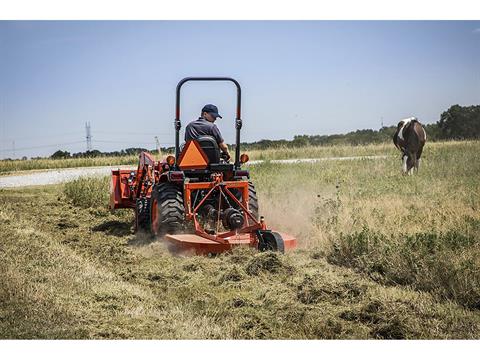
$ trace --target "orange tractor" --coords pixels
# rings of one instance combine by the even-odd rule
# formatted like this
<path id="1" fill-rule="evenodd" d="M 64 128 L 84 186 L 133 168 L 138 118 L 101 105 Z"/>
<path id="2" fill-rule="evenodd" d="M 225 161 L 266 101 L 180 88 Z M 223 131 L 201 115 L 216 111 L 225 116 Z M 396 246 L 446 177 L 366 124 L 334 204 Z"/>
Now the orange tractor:
<path id="1" fill-rule="evenodd" d="M 150 153 L 144 152 L 140 154 L 137 170 L 113 170 L 110 204 L 112 209 L 131 208 L 135 211 L 136 229 L 163 238 L 174 251 L 191 251 L 197 254 L 207 254 L 224 252 L 241 245 L 254 247 L 262 251 L 268 250 L 283 252 L 287 249 L 296 247 L 296 239 L 289 235 L 269 230 L 263 217 L 259 216 L 259 209 L 256 192 L 253 184 L 249 179 L 249 171 L 240 167 L 249 160 L 247 154 L 240 155 L 241 105 L 241 87 L 235 79 L 224 77 L 188 77 L 179 82 L 176 89 L 175 148 L 175 156 L 167 156 L 163 161 L 155 161 Z M 236 136 L 235 161 L 231 163 L 224 159 L 214 138 L 207 136 L 201 136 L 180 146 L 180 92 L 182 85 L 189 81 L 229 81 L 236 85 L 237 93 L 237 104 L 235 124 Z"/>

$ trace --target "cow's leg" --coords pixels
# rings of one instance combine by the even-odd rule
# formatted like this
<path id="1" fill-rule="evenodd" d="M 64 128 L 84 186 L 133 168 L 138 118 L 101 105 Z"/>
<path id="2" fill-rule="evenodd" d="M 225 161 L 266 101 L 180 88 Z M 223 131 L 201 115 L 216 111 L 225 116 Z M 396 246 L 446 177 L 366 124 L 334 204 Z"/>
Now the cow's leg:
<path id="1" fill-rule="evenodd" d="M 407 165 L 408 155 L 404 153 L 403 158 L 403 166 L 402 164 L 403 173 L 406 174 L 407 172 Z"/>
<path id="2" fill-rule="evenodd" d="M 419 163 L 419 161 L 417 153 L 414 153 L 413 156 L 412 161 L 413 159 L 415 173 L 419 172 L 418 171 Z"/>
<path id="3" fill-rule="evenodd" d="M 416 154 L 414 153 L 408 153 L 407 162 L 407 167 L 408 175 L 412 175 L 416 166 Z"/>
<path id="4" fill-rule="evenodd" d="M 416 167 L 417 173 L 420 165 L 422 152 L 423 150 L 423 146 L 420 146 L 416 155 L 416 161 L 417 159 L 416 163 L 417 165 Z"/>
<path id="5" fill-rule="evenodd" d="M 412 158 L 412 154 L 409 154 L 409 156 L 407 162 L 408 174 L 409 176 L 413 174 L 413 172 L 415 165 L 415 161 L 413 156 Z"/>

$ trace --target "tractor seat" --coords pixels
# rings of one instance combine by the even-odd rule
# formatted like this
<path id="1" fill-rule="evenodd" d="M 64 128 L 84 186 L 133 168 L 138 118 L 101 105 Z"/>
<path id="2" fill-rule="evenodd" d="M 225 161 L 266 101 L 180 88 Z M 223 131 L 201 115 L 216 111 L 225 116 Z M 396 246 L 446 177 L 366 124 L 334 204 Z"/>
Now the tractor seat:
<path id="1" fill-rule="evenodd" d="M 218 145 L 216 141 L 213 137 L 207 135 L 203 135 L 201 136 L 200 136 L 196 139 L 200 146 L 207 156 L 210 164 L 218 164 L 220 161 L 220 151 Z"/>
<path id="2" fill-rule="evenodd" d="M 216 164 L 220 163 L 220 151 L 218 145 L 216 141 L 213 137 L 206 135 L 201 135 L 196 140 L 204 151 L 208 158 L 209 164 Z M 180 144 L 180 153 L 183 152 L 184 147 L 186 143 Z"/>

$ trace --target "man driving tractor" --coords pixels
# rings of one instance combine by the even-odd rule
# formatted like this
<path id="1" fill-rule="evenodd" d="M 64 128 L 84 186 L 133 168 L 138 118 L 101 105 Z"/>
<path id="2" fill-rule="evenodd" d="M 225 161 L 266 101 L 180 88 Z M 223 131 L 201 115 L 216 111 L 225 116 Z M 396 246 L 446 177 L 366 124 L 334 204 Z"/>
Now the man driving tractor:
<path id="1" fill-rule="evenodd" d="M 202 108 L 201 115 L 198 119 L 191 122 L 186 126 L 185 135 L 185 141 L 194 140 L 200 136 L 205 135 L 212 136 L 216 141 L 219 147 L 222 151 L 227 162 L 231 157 L 229 153 L 227 145 L 226 145 L 218 127 L 214 123 L 217 118 L 223 118 L 218 113 L 218 109 L 215 105 L 207 104 Z"/>

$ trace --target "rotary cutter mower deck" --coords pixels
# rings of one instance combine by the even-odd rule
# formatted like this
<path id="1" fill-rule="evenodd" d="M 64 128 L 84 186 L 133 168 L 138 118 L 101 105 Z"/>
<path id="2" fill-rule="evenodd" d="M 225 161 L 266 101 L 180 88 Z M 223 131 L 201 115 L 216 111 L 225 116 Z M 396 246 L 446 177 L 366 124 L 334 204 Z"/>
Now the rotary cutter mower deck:
<path id="1" fill-rule="evenodd" d="M 249 160 L 246 154 L 240 155 L 241 103 L 241 89 L 239 83 L 231 78 L 207 77 L 188 77 L 178 83 L 176 91 L 175 144 L 175 156 L 167 156 L 163 161 L 155 161 L 150 153 L 142 152 L 139 157 L 139 164 L 136 170 L 113 170 L 110 204 L 112 209 L 125 208 L 132 208 L 135 212 L 137 231 L 143 231 L 163 238 L 176 251 L 189 251 L 200 254 L 220 253 L 241 245 L 253 247 L 262 251 L 269 250 L 282 252 L 296 246 L 296 239 L 289 235 L 269 230 L 263 218 L 259 217 L 257 197 L 253 183 L 249 179 L 249 172 L 240 167 Z M 224 159 L 215 140 L 208 136 L 202 136 L 181 146 L 179 140 L 181 124 L 180 119 L 180 92 L 182 85 L 189 81 L 229 81 L 236 85 L 237 93 L 237 106 L 235 123 L 236 137 L 235 160 L 233 164 Z"/>

